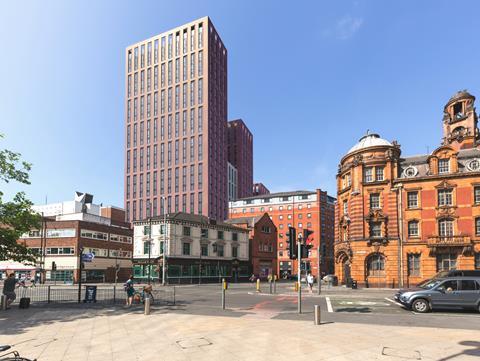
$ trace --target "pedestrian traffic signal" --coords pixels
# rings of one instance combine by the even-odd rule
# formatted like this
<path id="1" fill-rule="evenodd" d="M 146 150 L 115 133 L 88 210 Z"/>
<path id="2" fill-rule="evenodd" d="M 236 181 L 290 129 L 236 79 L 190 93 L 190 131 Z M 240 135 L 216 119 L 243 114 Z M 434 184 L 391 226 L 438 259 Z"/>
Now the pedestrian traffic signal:
<path id="1" fill-rule="evenodd" d="M 312 243 L 313 239 L 312 235 L 314 232 L 310 230 L 306 229 L 304 229 L 303 235 L 304 243 L 301 248 L 301 258 L 309 258 L 309 252 L 313 245 Z"/>
<path id="2" fill-rule="evenodd" d="M 56 271 L 57 270 L 57 266 L 55 262 L 56 261 L 53 261 L 51 267 L 52 271 Z"/>
<path id="3" fill-rule="evenodd" d="M 292 259 L 296 259 L 297 257 L 297 253 L 296 234 L 296 229 L 293 227 L 289 227 L 288 240 L 288 248 L 289 258 Z"/>
<path id="4" fill-rule="evenodd" d="M 309 244 L 311 245 L 302 244 L 301 247 L 301 257 L 302 259 L 309 258 L 309 252 L 313 245 Z"/>
<path id="5" fill-rule="evenodd" d="M 311 243 L 313 241 L 313 237 L 310 236 L 314 233 L 314 231 L 306 229 L 304 229 L 303 234 L 304 243 L 307 244 Z"/>

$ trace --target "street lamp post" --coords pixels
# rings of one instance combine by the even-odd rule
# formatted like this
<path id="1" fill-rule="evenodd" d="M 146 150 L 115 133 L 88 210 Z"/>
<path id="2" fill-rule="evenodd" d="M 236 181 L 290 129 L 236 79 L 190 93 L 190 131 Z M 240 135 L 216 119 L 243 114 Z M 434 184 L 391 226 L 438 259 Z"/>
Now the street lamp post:
<path id="1" fill-rule="evenodd" d="M 151 281 L 151 247 L 152 243 L 151 234 L 151 216 L 149 219 L 149 228 L 148 241 L 147 239 L 148 245 L 148 285 L 150 285 Z"/>
<path id="2" fill-rule="evenodd" d="M 117 286 L 118 276 L 119 269 L 118 256 L 120 251 L 120 253 L 122 252 L 122 248 L 118 249 L 120 250 L 116 250 L 115 265 L 115 287 Z"/>
<path id="3" fill-rule="evenodd" d="M 202 258 L 202 245 L 200 241 L 200 256 L 199 271 L 199 286 L 201 283 L 201 274 Z"/>
<path id="4" fill-rule="evenodd" d="M 79 266 L 79 270 L 78 289 L 78 303 L 81 303 L 81 296 L 82 278 L 82 274 L 83 266 L 82 268 L 83 262 L 83 247 L 80 247 L 79 250 L 79 261 L 80 261 Z"/>
<path id="5" fill-rule="evenodd" d="M 297 259 L 298 261 L 297 266 L 297 270 L 298 276 L 297 274 L 298 282 L 298 303 L 297 307 L 298 309 L 298 313 L 301 314 L 302 312 L 302 306 L 301 301 L 302 303 L 301 292 L 301 257 L 302 239 L 302 235 L 301 232 L 298 236 L 298 242 Z"/>
<path id="6" fill-rule="evenodd" d="M 165 201 L 166 203 L 166 198 L 162 196 L 161 198 L 163 202 L 163 217 L 164 215 L 163 224 L 163 248 L 162 261 L 163 259 L 162 266 L 162 285 L 165 286 L 166 284 L 166 233 L 167 229 L 166 218 L 166 208 Z"/>

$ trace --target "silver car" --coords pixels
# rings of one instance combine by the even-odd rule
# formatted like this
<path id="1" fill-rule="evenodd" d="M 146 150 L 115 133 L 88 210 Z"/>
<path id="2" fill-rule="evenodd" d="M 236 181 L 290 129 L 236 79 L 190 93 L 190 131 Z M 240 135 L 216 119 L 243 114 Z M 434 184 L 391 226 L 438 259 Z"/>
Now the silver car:
<path id="1" fill-rule="evenodd" d="M 480 312 L 480 277 L 450 277 L 446 278 L 437 278 L 423 282 L 414 288 L 401 290 L 395 294 L 395 300 L 400 303 L 416 312 L 423 313 L 427 312 L 433 309 L 444 308 L 474 308 Z"/>

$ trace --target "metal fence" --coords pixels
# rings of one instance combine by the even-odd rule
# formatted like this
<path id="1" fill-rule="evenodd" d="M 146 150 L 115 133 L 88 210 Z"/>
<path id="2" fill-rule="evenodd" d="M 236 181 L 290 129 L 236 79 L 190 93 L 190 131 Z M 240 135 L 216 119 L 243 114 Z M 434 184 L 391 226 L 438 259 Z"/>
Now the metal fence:
<path id="1" fill-rule="evenodd" d="M 78 302 L 78 285 L 68 286 L 40 285 L 35 287 L 20 287 L 16 289 L 16 298 L 14 303 L 19 303 L 21 298 L 25 297 L 30 298 L 30 304 L 41 303 L 73 303 Z M 116 304 L 125 303 L 126 297 L 126 293 L 122 286 L 114 286 L 96 285 L 96 303 L 105 304 Z M 159 289 L 154 288 L 152 292 L 155 300 L 154 305 L 171 305 L 175 304 L 175 287 L 170 286 Z M 84 302 L 86 295 L 86 288 L 93 285 L 89 284 L 82 286 L 80 300 Z M 136 284 L 135 289 L 141 292 L 143 286 Z"/>

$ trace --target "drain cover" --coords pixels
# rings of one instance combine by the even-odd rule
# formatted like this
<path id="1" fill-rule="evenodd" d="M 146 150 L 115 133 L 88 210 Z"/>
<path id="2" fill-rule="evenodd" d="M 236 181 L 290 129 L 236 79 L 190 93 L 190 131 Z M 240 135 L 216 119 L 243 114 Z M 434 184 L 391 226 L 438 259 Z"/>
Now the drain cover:
<path id="1" fill-rule="evenodd" d="M 212 343 L 207 339 L 203 337 L 199 338 L 198 338 L 179 340 L 175 342 L 183 349 L 184 349 L 207 346 L 212 345 Z"/>
<path id="2" fill-rule="evenodd" d="M 421 355 L 419 351 L 411 350 L 399 349 L 387 347 L 383 347 L 382 351 L 382 355 L 386 356 L 397 357 L 402 359 L 421 360 Z"/>

